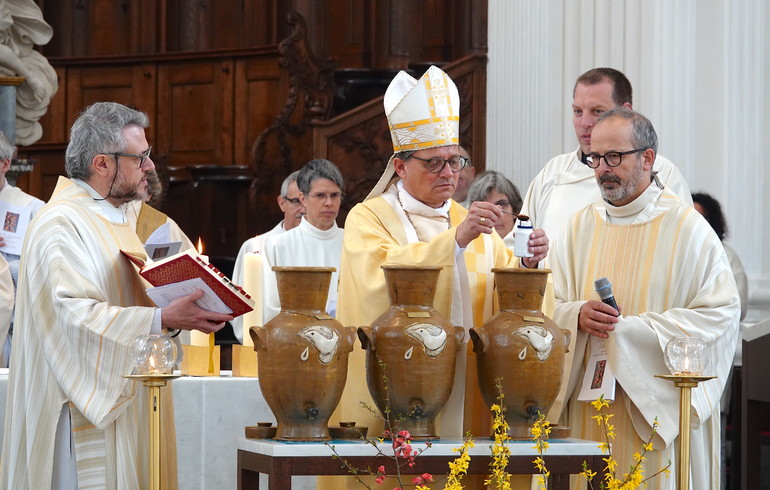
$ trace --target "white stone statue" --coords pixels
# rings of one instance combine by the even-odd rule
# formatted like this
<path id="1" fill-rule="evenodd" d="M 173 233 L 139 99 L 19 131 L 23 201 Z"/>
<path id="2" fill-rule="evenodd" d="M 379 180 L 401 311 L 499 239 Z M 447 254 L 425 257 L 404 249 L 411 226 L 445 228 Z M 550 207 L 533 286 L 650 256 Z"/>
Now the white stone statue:
<path id="1" fill-rule="evenodd" d="M 39 140 L 42 135 L 42 128 L 38 121 L 45 113 L 52 97 L 56 92 L 58 87 L 57 74 L 45 57 L 33 49 L 35 45 L 45 45 L 50 41 L 53 31 L 50 25 L 46 23 L 40 10 L 33 0 L 0 0 L 0 76 L 21 76 L 27 78 L 17 89 L 16 120 L 16 145 L 29 145 Z"/>

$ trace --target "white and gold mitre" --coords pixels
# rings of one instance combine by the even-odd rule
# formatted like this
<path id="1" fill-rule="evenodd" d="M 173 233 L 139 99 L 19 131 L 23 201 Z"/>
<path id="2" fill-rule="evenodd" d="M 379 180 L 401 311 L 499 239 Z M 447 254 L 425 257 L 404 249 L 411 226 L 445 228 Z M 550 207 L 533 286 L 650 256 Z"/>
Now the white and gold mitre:
<path id="1" fill-rule="evenodd" d="M 384 96 L 384 106 L 390 130 L 394 152 L 414 150 L 459 144 L 459 110 L 460 102 L 458 90 L 448 75 L 436 66 L 431 66 L 420 79 L 416 80 L 405 72 L 401 70 L 389 85 Z"/>
<path id="2" fill-rule="evenodd" d="M 391 134 L 394 151 L 381 177 L 365 200 L 379 196 L 393 183 L 396 174 L 393 161 L 396 153 L 403 151 L 416 150 L 453 145 L 459 145 L 459 93 L 454 83 L 444 71 L 432 65 L 420 79 L 416 80 L 405 72 L 401 70 L 389 85 L 384 97 L 384 106 Z"/>

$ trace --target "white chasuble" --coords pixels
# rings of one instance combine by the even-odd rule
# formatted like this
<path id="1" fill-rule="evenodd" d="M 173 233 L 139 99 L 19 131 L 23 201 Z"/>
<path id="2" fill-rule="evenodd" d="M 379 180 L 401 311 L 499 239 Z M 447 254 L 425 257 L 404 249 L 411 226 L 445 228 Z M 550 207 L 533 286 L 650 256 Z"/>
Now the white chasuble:
<path id="1" fill-rule="evenodd" d="M 655 417 L 661 425 L 653 441 L 655 450 L 646 455 L 645 474 L 650 476 L 669 461 L 675 462 L 677 453 L 679 390 L 670 382 L 656 378 L 654 374 L 669 374 L 662 358 L 666 343 L 674 336 L 702 336 L 712 352 L 708 373 L 718 377 L 702 384 L 692 392 L 693 425 L 691 473 L 692 489 L 719 488 L 719 399 L 731 366 L 738 325 L 739 303 L 734 281 L 722 246 L 706 221 L 692 208 L 673 195 L 649 189 L 627 207 L 633 212 L 623 214 L 624 209 L 597 204 L 579 211 L 569 222 L 562 240 L 557 242 L 552 254 L 556 300 L 555 320 L 560 327 L 574 331 L 565 373 L 569 380 L 563 392 L 569 398 L 568 421 L 574 437 L 604 441 L 605 434 L 591 417 L 597 413 L 590 404 L 576 400 L 591 349 L 587 334 L 577 331 L 577 314 L 586 300 L 599 298 L 594 290 L 594 280 L 607 276 L 622 314 L 608 340 L 608 362 L 617 379 L 616 400 L 610 407 L 617 435 L 613 443 L 613 455 L 619 462 L 618 477 L 634 463 L 632 456 L 650 436 Z M 671 478 L 657 477 L 648 483 L 648 488 L 674 489 L 676 485 L 676 469 L 672 468 Z M 548 418 L 555 420 L 559 414 L 552 411 Z"/>
<path id="2" fill-rule="evenodd" d="M 15 343 L 11 363 L 0 478 L 0 488 L 51 488 L 55 435 L 63 404 L 70 410 L 74 436 L 79 488 L 137 489 L 148 486 L 147 433 L 148 408 L 141 385 L 122 377 L 133 369 L 133 342 L 136 337 L 150 332 L 155 311 L 144 291 L 146 286 L 132 265 L 120 253 L 120 249 L 141 253 L 142 245 L 131 225 L 112 223 L 94 211 L 94 200 L 83 187 L 66 178 L 60 178 L 50 202 L 38 214 L 29 229 L 22 256 L 15 323 Z M 175 472 L 166 476 L 175 488 Z M 170 456 L 175 457 L 175 446 L 171 440 Z"/>

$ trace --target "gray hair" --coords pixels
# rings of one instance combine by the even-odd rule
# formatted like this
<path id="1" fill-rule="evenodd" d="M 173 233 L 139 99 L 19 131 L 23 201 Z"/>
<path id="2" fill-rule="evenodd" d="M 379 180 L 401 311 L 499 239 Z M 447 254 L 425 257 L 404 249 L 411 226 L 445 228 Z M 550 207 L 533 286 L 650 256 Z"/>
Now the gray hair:
<path id="1" fill-rule="evenodd" d="M 512 213 L 518 214 L 521 209 L 523 202 L 521 195 L 516 186 L 500 172 L 490 170 L 482 173 L 475 177 L 468 191 L 468 201 L 472 203 L 476 201 L 484 201 L 490 192 L 495 190 L 505 195 L 510 203 L 512 208 Z"/>
<path id="2" fill-rule="evenodd" d="M 14 150 L 13 146 L 5 135 L 1 130 L 0 132 L 0 162 L 2 162 L 13 157 Z"/>
<path id="3" fill-rule="evenodd" d="M 287 196 L 289 186 L 292 182 L 296 182 L 300 170 L 297 170 L 288 175 L 284 180 L 281 186 L 280 192 L 280 196 L 286 198 Z"/>
<path id="4" fill-rule="evenodd" d="M 616 107 L 602 114 L 598 119 L 596 124 L 607 119 L 614 117 L 622 118 L 631 121 L 632 125 L 632 144 L 635 149 L 648 148 L 653 150 L 657 156 L 658 140 L 656 132 L 651 122 L 645 116 L 640 113 L 624 107 Z"/>
<path id="5" fill-rule="evenodd" d="M 343 180 L 342 175 L 338 167 L 328 160 L 322 159 L 315 159 L 306 163 L 299 171 L 297 178 L 297 184 L 299 189 L 303 194 L 308 195 L 313 181 L 324 178 L 334 182 L 341 190 L 343 186 Z"/>
<path id="6" fill-rule="evenodd" d="M 417 150 L 404 150 L 406 151 L 402 151 L 394 153 L 394 158 L 398 158 L 404 161 L 408 160 Z"/>
<path id="7" fill-rule="evenodd" d="M 91 164 L 95 156 L 102 153 L 120 152 L 125 150 L 127 144 L 122 130 L 128 126 L 149 127 L 149 117 L 144 113 L 114 102 L 97 102 L 86 108 L 79 116 L 73 125 L 70 132 L 70 140 L 65 153 L 65 170 L 69 178 L 89 179 L 92 172 Z"/>

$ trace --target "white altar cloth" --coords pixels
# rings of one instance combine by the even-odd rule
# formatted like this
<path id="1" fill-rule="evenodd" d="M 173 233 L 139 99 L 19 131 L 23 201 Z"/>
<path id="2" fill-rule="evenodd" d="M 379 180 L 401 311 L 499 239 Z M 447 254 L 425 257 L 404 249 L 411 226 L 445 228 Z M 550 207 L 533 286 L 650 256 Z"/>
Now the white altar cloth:
<path id="1" fill-rule="evenodd" d="M 248 425 L 255 425 L 259 422 L 276 422 L 274 417 L 262 395 L 257 378 L 232 377 L 230 371 L 222 371 L 220 377 L 182 377 L 173 381 L 174 403 L 177 443 L 178 480 L 179 490 L 235 489 L 237 484 L 237 449 L 239 439 L 245 437 L 244 427 Z"/>
<path id="2" fill-rule="evenodd" d="M 230 371 L 221 371 L 221 377 L 181 377 L 171 383 L 173 387 L 177 442 L 179 490 L 235 489 L 237 484 L 237 448 L 240 439 L 245 437 L 244 427 L 248 425 L 255 425 L 259 422 L 275 422 L 275 418 L 261 394 L 257 378 L 232 377 Z M 8 369 L 0 369 L 0 444 L 2 440 L 7 397 Z"/>

